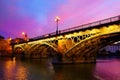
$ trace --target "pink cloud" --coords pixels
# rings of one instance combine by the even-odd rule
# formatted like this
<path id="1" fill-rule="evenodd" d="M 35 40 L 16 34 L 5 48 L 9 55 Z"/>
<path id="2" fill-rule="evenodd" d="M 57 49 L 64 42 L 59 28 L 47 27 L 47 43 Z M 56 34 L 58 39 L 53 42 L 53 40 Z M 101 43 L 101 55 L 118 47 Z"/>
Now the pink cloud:
<path id="1" fill-rule="evenodd" d="M 89 0 L 68 0 L 67 2 L 59 6 L 56 12 L 57 13 L 53 13 L 52 16 L 55 16 L 56 14 L 60 16 L 61 18 L 60 25 L 62 30 L 63 29 L 69 28 L 71 27 L 78 26 L 84 24 L 85 24 L 96 21 L 108 18 L 114 16 L 119 15 L 120 11 L 120 8 L 118 6 L 119 4 L 117 3 L 120 3 L 120 1 L 113 1 L 105 0 L 107 1 L 101 0 L 91 0 L 93 1 Z M 113 6 L 112 7 L 112 8 L 109 7 Z"/>
<path id="2" fill-rule="evenodd" d="M 38 2 L 42 2 L 42 1 L 32 1 L 33 5 L 31 5 L 30 1 L 28 4 L 28 0 L 24 1 L 19 0 L 12 0 L 12 2 L 6 4 L 3 3 L 4 1 L 3 0 L 0 4 L 1 5 L 0 8 L 1 15 L 0 16 L 1 17 L 0 22 L 0 30 L 11 34 L 8 35 L 12 36 L 11 35 L 15 37 L 21 37 L 21 32 L 24 31 L 28 33 L 29 37 L 34 37 L 49 33 L 57 31 L 56 30 L 56 23 L 54 20 L 54 19 L 56 16 L 60 16 L 61 20 L 59 22 L 59 29 L 61 30 L 85 24 L 103 19 L 105 19 L 114 16 L 119 15 L 120 11 L 120 6 L 119 8 L 120 1 L 116 0 L 112 1 L 114 0 L 73 0 L 59 1 L 58 3 L 57 1 L 53 2 L 43 2 L 45 4 L 47 3 L 50 5 L 44 5 L 40 4 L 43 6 L 38 5 Z M 5 2 L 6 3 L 6 0 Z"/>

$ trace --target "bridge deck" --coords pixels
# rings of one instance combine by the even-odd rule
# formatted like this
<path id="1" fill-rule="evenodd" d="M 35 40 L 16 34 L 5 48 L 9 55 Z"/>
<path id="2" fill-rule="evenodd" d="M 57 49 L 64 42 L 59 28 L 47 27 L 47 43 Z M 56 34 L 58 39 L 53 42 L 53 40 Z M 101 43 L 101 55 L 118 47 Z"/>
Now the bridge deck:
<path id="1" fill-rule="evenodd" d="M 86 24 L 85 24 L 78 26 L 63 30 L 60 30 L 58 35 L 57 33 L 56 35 L 56 32 L 51 33 L 47 34 L 32 38 L 29 39 L 29 41 L 27 41 L 28 42 L 34 41 L 47 38 L 58 36 L 63 35 L 70 33 L 72 33 L 82 31 L 86 31 L 84 30 L 95 28 L 95 27 L 98 28 L 102 26 L 105 26 L 113 24 L 119 24 L 120 22 L 120 15 L 118 16 L 117 16 L 106 19 L 94 22 Z M 26 43 L 26 42 L 26 41 L 22 41 L 18 43 L 16 44 L 19 44 Z M 17 43 L 15 43 L 13 42 L 15 41 L 12 41 L 12 44 L 15 44 Z"/>
<path id="2" fill-rule="evenodd" d="M 119 23 L 120 21 L 120 15 L 118 16 L 117 16 L 106 19 L 94 22 L 86 24 L 85 24 L 78 26 L 70 28 L 69 29 L 61 30 L 58 35 L 56 35 L 56 32 L 55 32 L 48 34 L 43 35 L 36 37 L 30 39 L 30 41 L 32 41 L 42 39 L 56 36 L 60 35 L 65 35 L 63 34 L 71 33 L 79 31 L 83 31 L 89 28 L 92 28 L 101 26 L 110 24 Z"/>

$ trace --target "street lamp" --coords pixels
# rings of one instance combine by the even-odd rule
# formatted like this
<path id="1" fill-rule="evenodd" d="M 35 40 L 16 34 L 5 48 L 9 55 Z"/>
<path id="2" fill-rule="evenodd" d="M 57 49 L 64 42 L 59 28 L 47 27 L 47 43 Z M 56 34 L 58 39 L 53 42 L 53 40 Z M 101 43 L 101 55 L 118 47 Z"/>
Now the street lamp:
<path id="1" fill-rule="evenodd" d="M 22 32 L 23 37 L 25 34 L 25 32 Z"/>
<path id="2" fill-rule="evenodd" d="M 28 37 L 27 34 L 28 33 L 22 32 L 23 37 L 24 35 L 24 40 L 27 41 L 28 41 Z"/>
<path id="3" fill-rule="evenodd" d="M 60 21 L 60 18 L 57 16 L 56 15 L 55 21 L 57 25 L 55 26 L 57 27 L 56 30 L 56 36 L 58 33 L 58 21 Z"/>

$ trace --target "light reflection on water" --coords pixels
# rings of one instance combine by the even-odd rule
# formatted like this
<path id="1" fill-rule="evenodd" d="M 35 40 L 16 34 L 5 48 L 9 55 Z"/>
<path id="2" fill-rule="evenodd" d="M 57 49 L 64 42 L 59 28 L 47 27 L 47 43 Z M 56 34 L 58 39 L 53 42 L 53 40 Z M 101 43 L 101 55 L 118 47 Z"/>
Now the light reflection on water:
<path id="1" fill-rule="evenodd" d="M 44 59 L 45 60 L 27 60 L 23 61 L 17 60 L 5 59 L 7 58 L 3 59 L 0 58 L 0 80 L 120 80 L 120 60 L 118 59 L 116 59 L 98 60 L 96 64 L 77 64 L 59 65 L 52 65 L 49 61 Z"/>
<path id="2" fill-rule="evenodd" d="M 96 67 L 95 75 L 97 76 L 102 80 L 120 80 L 120 59 L 111 59 L 107 60 L 98 60 L 98 64 L 97 62 Z"/>

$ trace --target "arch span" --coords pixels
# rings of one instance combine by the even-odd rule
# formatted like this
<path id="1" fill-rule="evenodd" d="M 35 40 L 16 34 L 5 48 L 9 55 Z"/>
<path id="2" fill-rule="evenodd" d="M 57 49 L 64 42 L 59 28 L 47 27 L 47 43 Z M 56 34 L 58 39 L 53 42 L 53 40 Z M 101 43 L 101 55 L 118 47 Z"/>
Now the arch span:
<path id="1" fill-rule="evenodd" d="M 94 37 L 92 37 L 81 42 L 76 45 L 69 50 L 65 53 L 65 58 L 68 58 L 64 60 L 66 60 L 70 62 L 80 63 L 81 62 L 96 62 L 96 54 L 99 49 L 103 47 L 109 45 L 107 44 L 111 44 L 115 42 L 120 40 L 120 32 L 116 32 L 116 33 L 107 34 L 101 35 Z"/>
<path id="2" fill-rule="evenodd" d="M 45 58 L 56 54 L 57 52 L 57 50 L 53 47 L 45 43 L 46 44 L 37 44 L 33 46 L 29 49 L 30 53 L 29 51 L 30 58 Z"/>
<path id="3" fill-rule="evenodd" d="M 34 48 L 38 46 L 39 45 L 45 45 L 50 47 L 54 50 L 57 51 L 57 49 L 51 45 L 47 43 L 38 43 L 33 45 L 27 50 L 30 51 L 26 53 L 28 53 Z"/>
<path id="4" fill-rule="evenodd" d="M 20 52 L 25 51 L 23 47 L 22 46 L 18 46 L 14 48 L 14 53 L 17 54 L 22 53 Z"/>
<path id="5" fill-rule="evenodd" d="M 24 59 L 25 55 L 25 51 L 23 47 L 21 46 L 17 46 L 14 50 L 13 55 L 12 53 L 12 58 L 15 57 L 18 59 Z"/>

